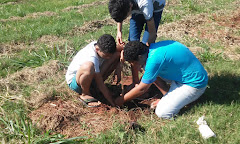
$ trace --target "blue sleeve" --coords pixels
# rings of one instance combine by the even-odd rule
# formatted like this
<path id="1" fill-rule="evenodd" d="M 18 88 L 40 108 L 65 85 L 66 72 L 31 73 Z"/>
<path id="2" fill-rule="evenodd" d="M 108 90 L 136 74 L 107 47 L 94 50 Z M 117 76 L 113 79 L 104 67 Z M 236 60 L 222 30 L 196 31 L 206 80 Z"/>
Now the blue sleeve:
<path id="1" fill-rule="evenodd" d="M 141 82 L 146 83 L 144 84 L 149 84 L 154 82 L 156 79 L 158 75 L 158 73 L 161 67 L 162 66 L 158 64 L 153 62 L 147 62 L 146 65 L 144 74 L 141 80 Z"/>
<path id="2" fill-rule="evenodd" d="M 161 48 L 159 48 L 160 43 L 154 43 L 153 45 L 152 43 L 149 49 L 149 52 L 148 57 L 145 68 L 145 71 L 141 81 L 142 82 L 146 84 L 148 84 L 153 83 L 160 74 L 164 66 L 165 61 L 166 57 L 166 50 Z"/>

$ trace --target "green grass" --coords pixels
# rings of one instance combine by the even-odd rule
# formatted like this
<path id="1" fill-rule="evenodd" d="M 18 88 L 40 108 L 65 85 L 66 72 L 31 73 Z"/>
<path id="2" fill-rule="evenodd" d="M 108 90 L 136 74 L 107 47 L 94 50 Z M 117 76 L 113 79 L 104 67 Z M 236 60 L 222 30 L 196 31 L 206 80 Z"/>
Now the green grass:
<path id="1" fill-rule="evenodd" d="M 102 5 L 97 5 L 99 6 L 95 6 L 94 5 L 95 9 L 90 8 L 86 8 L 82 11 L 85 13 L 84 15 L 75 11 L 76 10 L 72 10 L 68 12 L 62 12 L 60 11 L 57 16 L 42 16 L 35 18 L 29 18 L 17 21 L 8 21 L 0 23 L 0 30 L 1 28 L 0 35 L 0 43 L 5 42 L 27 42 L 35 40 L 40 37 L 44 35 L 54 35 L 58 36 L 63 35 L 68 31 L 69 31 L 75 26 L 81 26 L 84 22 L 98 19 L 100 20 L 106 18 L 106 16 L 109 16 L 108 11 L 106 6 Z"/>
<path id="2" fill-rule="evenodd" d="M 161 120 L 157 118 L 152 114 L 153 118 L 142 116 L 139 121 L 142 128 L 134 130 L 127 130 L 123 128 L 128 125 L 115 126 L 113 129 L 106 133 L 98 135 L 98 136 L 94 142 L 99 143 L 145 143 L 149 144 L 154 143 L 163 143 L 161 144 L 170 143 L 221 143 L 236 144 L 240 142 L 238 132 L 240 128 L 239 123 L 240 122 L 239 117 L 240 117 L 239 110 L 239 88 L 234 90 L 238 90 L 235 96 L 230 95 L 228 94 L 233 94 L 230 88 L 227 93 L 218 92 L 217 94 L 215 90 L 215 97 L 208 98 L 209 92 L 214 91 L 214 86 L 207 90 L 206 94 L 198 101 L 197 105 L 189 109 L 184 109 L 180 114 L 176 120 L 171 121 Z M 214 131 L 217 137 L 205 140 L 201 137 L 196 120 L 203 115 L 206 115 L 206 120 L 211 129 Z M 217 82 L 222 79 L 218 79 L 217 81 Z M 227 94 L 227 98 L 225 94 Z"/>
<path id="3" fill-rule="evenodd" d="M 58 12 L 67 7 L 72 6 L 79 6 L 84 4 L 88 4 L 93 2 L 97 0 L 70 0 L 72 1 L 64 0 L 59 1 L 57 0 L 50 0 L 52 1 L 44 0 L 36 0 L 38 1 L 32 0 L 21 0 L 23 1 L 19 1 L 18 4 L 12 5 L 4 5 L 0 6 L 1 9 L 2 7 L 2 11 L 0 13 L 0 19 L 5 19 L 15 16 L 23 17 L 29 14 L 37 12 L 43 12 L 47 11 L 54 12 Z M 6 1 L 2 2 L 5 3 Z"/>
<path id="4" fill-rule="evenodd" d="M 15 72 L 20 70 L 26 67 L 30 67 L 35 68 L 41 66 L 42 66 L 42 64 L 50 60 L 59 60 L 59 62 L 66 65 L 69 64 L 70 58 L 72 57 L 73 53 L 69 53 L 68 50 L 68 45 L 66 42 L 65 45 L 61 47 L 57 46 L 59 45 L 54 46 L 54 48 L 53 49 L 48 47 L 45 45 L 40 46 L 39 49 L 30 51 L 26 49 L 26 50 L 21 51 L 14 56 L 10 57 L 7 56 L 0 58 L 0 67 L 1 71 L 0 73 L 0 77 L 4 77 Z"/>
<path id="5" fill-rule="evenodd" d="M 85 141 L 87 137 L 83 137 L 83 136 L 64 139 L 64 136 L 59 134 L 54 134 L 50 132 L 52 131 L 48 131 L 41 135 L 41 131 L 34 126 L 29 119 L 24 112 L 25 111 L 14 110 L 14 118 L 4 117 L 5 118 L 0 117 L 0 121 L 5 129 L 0 133 L 0 137 L 4 137 L 5 138 L 1 141 L 3 142 L 10 143 L 29 143 L 27 144 L 34 143 L 38 144 L 49 143 L 74 143 L 77 139 L 78 141 L 79 142 L 83 142 Z"/>
<path id="6" fill-rule="evenodd" d="M 105 18 L 105 15 L 101 16 L 89 16 L 99 12 L 99 9 L 103 9 L 102 5 L 99 8 L 94 11 L 88 10 L 85 11 L 90 14 L 86 17 L 87 16 L 79 14 L 73 11 L 69 13 L 64 13 L 59 17 L 46 17 L 48 16 L 41 17 L 34 19 L 30 19 L 22 20 L 21 22 L 17 21 L 6 22 L 0 25 L 1 29 L 0 36 L 1 34 L 0 42 L 29 42 L 37 39 L 44 35 L 54 35 L 58 36 L 65 35 L 65 33 L 69 31 L 75 26 L 80 26 L 85 22 L 83 21 L 88 21 L 96 19 L 101 19 Z"/>
<path id="7" fill-rule="evenodd" d="M 120 125 L 116 124 L 113 129 L 106 133 L 98 135 L 98 136 L 95 142 L 98 143 L 116 143 L 120 142 L 125 143 L 145 143 L 149 144 L 154 143 L 163 143 L 161 144 L 170 143 L 221 143 L 236 144 L 240 142 L 239 132 L 240 128 L 239 121 L 240 113 L 240 91 L 239 84 L 240 80 L 239 73 L 240 73 L 239 62 L 216 61 L 214 62 L 205 63 L 205 66 L 210 70 L 214 69 L 216 71 L 210 71 L 209 74 L 217 74 L 210 77 L 208 87 L 204 95 L 199 99 L 195 105 L 188 108 L 184 108 L 181 110 L 177 119 L 171 121 L 158 119 L 154 114 L 150 116 L 142 116 L 138 121 L 141 126 L 141 129 L 131 130 L 126 130 L 125 127 L 129 124 Z M 204 140 L 201 136 L 198 130 L 198 126 L 195 121 L 204 114 L 207 122 L 210 127 L 215 133 L 217 137 Z M 233 69 L 233 67 L 237 68 L 239 69 Z"/>
<path id="8" fill-rule="evenodd" d="M 176 0 L 177 5 L 171 5 L 171 4 L 166 6 L 168 10 L 167 12 L 163 11 L 162 19 L 162 23 L 166 23 L 176 21 L 181 19 L 188 15 L 193 15 L 203 13 L 209 13 L 209 14 L 213 13 L 218 10 L 229 9 L 233 6 L 228 4 L 231 3 L 235 1 L 236 0 L 212 0 L 208 1 L 198 0 Z"/>
<path id="9" fill-rule="evenodd" d="M 34 85 L 12 81 L 9 88 L 0 81 L 0 139 L 6 143 L 93 143 L 164 143 L 220 143 L 235 144 L 240 143 L 239 130 L 240 132 L 240 90 L 239 86 L 240 80 L 240 62 L 236 60 L 231 60 L 224 58 L 223 53 L 215 53 L 214 50 L 219 50 L 223 51 L 228 48 L 220 41 L 213 42 L 199 37 L 191 37 L 185 36 L 178 40 L 188 46 L 197 46 L 203 48 L 203 52 L 196 54 L 210 75 L 208 87 L 205 93 L 197 102 L 194 106 L 187 107 L 183 109 L 175 120 L 161 120 L 153 113 L 149 116 L 143 115 L 138 120 L 140 127 L 133 129 L 127 129 L 128 123 L 122 124 L 116 120 L 112 129 L 99 134 L 95 138 L 90 138 L 80 136 L 74 138 L 66 139 L 63 135 L 57 134 L 52 131 L 44 131 L 40 130 L 33 125 L 28 117 L 28 113 L 34 108 L 28 106 L 24 99 L 30 96 L 35 87 Z M 0 0 L 0 46 L 5 44 L 24 43 L 24 49 L 18 49 L 11 53 L 6 55 L 1 53 L 0 62 L 0 79 L 4 79 L 21 70 L 27 67 L 34 68 L 40 67 L 51 60 L 59 60 L 65 69 L 75 53 L 91 41 L 106 33 L 116 36 L 116 26 L 104 25 L 99 29 L 90 31 L 84 34 L 69 34 L 74 28 L 83 26 L 84 22 L 90 22 L 110 18 L 106 4 L 82 8 L 80 13 L 75 9 L 68 11 L 62 11 L 66 8 L 72 6 L 80 6 L 97 1 L 95 0 L 63 0 L 59 1 L 55 0 L 51 1 L 43 0 Z M 211 15 L 219 11 L 229 11 L 238 7 L 232 4 L 237 0 L 213 0 L 209 1 L 197 0 L 175 0 L 175 4 L 167 5 L 162 16 L 162 23 L 168 23 L 175 22 L 186 17 L 202 13 Z M 206 119 L 211 129 L 216 133 L 217 137 L 205 140 L 201 136 L 198 130 L 198 126 L 195 121 L 202 115 L 206 115 Z M 39 82 L 38 86 L 47 85 L 51 86 L 42 89 L 51 91 L 53 96 L 58 95 L 66 95 L 65 93 L 56 91 L 50 87 L 61 83 L 58 81 L 64 80 L 64 75 L 57 80 L 52 77 Z M 55 44 L 51 46 L 45 43 L 37 41 L 44 35 L 56 36 L 68 40 L 63 44 Z M 54 12 L 55 15 L 51 16 L 47 15 L 35 17 L 25 17 L 34 13 L 47 11 Z M 127 42 L 129 25 L 124 23 L 123 28 L 123 39 Z M 170 39 L 167 37 L 159 37 L 157 40 Z M 18 20 L 11 20 L 11 17 L 22 18 Z M 239 36 L 240 32 L 236 30 L 235 34 Z M 9 2 L 17 2 L 14 4 L 6 4 Z M 239 54 L 239 48 L 234 51 Z M 34 49 L 29 48 L 33 45 Z M 220 30 L 225 27 L 219 27 Z"/>

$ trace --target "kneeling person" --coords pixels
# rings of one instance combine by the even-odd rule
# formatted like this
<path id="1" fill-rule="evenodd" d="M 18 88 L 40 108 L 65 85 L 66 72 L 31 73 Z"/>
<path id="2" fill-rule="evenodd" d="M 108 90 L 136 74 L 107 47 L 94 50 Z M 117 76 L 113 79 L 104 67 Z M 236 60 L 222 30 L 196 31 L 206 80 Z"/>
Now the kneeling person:
<path id="1" fill-rule="evenodd" d="M 80 94 L 81 94 L 79 98 L 83 103 L 89 107 L 94 107 L 99 106 L 99 101 L 92 96 L 90 92 L 90 85 L 94 79 L 97 85 L 97 86 L 104 96 L 110 103 L 111 105 L 115 105 L 113 101 L 111 92 L 108 89 L 104 83 L 104 81 L 111 73 L 116 67 L 119 62 L 120 54 L 116 50 L 116 43 L 114 38 L 111 35 L 105 34 L 98 39 L 98 41 L 94 41 L 90 43 L 79 51 L 73 59 L 68 68 L 66 75 L 66 81 L 70 88 Z"/>
<path id="2" fill-rule="evenodd" d="M 162 92 L 163 96 L 161 100 L 156 101 L 156 108 L 155 112 L 158 117 L 165 118 L 170 118 L 174 116 L 186 105 L 198 99 L 204 92 L 206 88 L 208 81 L 208 77 L 206 71 L 200 62 L 188 48 L 184 45 L 176 41 L 167 40 L 165 41 L 161 41 L 157 43 L 152 43 L 149 48 L 145 45 L 139 42 L 135 41 L 127 43 L 124 49 L 124 59 L 132 63 L 138 64 L 145 67 L 145 71 L 142 78 L 140 83 L 137 85 L 130 91 L 123 96 L 116 99 L 115 103 L 120 106 L 125 102 L 135 98 L 143 94 L 148 90 L 152 83 L 154 83 L 158 89 Z M 166 81 L 171 82 L 170 89 L 167 84 Z"/>

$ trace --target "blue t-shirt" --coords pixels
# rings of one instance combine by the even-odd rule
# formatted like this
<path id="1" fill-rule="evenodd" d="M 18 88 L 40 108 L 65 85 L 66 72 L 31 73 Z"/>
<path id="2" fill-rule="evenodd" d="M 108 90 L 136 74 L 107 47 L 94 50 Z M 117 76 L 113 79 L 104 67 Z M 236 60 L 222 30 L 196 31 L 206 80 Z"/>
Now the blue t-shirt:
<path id="1" fill-rule="evenodd" d="M 166 40 L 168 41 L 161 41 L 157 43 L 152 43 L 149 49 L 149 52 L 145 68 L 145 72 L 142 78 L 141 82 L 148 84 L 153 83 L 156 79 L 159 76 L 164 79 L 171 80 L 184 84 L 197 88 L 201 88 L 206 86 L 208 82 L 208 78 L 206 70 L 204 68 L 200 62 L 190 50 L 184 45 L 176 41 Z"/>

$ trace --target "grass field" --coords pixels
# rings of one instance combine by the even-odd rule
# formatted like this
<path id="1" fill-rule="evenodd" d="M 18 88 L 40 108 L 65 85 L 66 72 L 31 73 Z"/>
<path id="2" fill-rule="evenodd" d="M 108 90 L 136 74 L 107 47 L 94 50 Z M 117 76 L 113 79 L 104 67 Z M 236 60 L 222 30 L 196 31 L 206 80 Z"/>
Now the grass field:
<path id="1" fill-rule="evenodd" d="M 161 120 L 151 111 L 147 113 L 140 109 L 118 109 L 114 112 L 106 111 L 101 113 L 84 108 L 76 100 L 77 95 L 69 89 L 65 81 L 66 70 L 72 58 L 82 47 L 106 33 L 116 36 L 116 24 L 109 15 L 107 5 L 108 1 L 84 0 L 0 0 L 0 130 L 0 139 L 1 143 L 98 143 L 179 143 L 209 143 L 236 144 L 240 143 L 240 58 L 240 0 L 234 0 L 169 0 L 166 5 L 158 31 L 157 41 L 169 39 L 180 41 L 189 47 L 204 65 L 209 75 L 209 83 L 206 92 L 195 104 L 184 108 L 175 120 Z M 204 140 L 200 134 L 195 120 L 204 115 L 210 127 L 215 133 L 217 137 Z M 129 128 L 130 114 L 137 116 L 138 127 L 134 129 Z M 123 27 L 123 38 L 126 42 L 128 37 L 129 20 L 125 20 Z M 56 115 L 50 115 L 50 111 Z"/>

